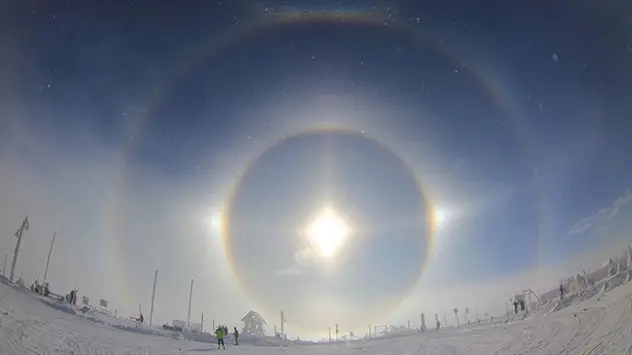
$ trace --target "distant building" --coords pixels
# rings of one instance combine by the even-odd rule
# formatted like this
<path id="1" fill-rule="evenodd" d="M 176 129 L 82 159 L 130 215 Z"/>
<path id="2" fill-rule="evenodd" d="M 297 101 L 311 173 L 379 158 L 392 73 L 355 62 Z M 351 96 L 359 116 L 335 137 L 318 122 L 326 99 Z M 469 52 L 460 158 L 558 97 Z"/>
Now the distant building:
<path id="1" fill-rule="evenodd" d="M 244 327 L 242 331 L 242 335 L 257 336 L 265 336 L 265 332 L 264 327 L 267 323 L 260 314 L 254 311 L 250 311 L 240 320 L 244 323 Z"/>

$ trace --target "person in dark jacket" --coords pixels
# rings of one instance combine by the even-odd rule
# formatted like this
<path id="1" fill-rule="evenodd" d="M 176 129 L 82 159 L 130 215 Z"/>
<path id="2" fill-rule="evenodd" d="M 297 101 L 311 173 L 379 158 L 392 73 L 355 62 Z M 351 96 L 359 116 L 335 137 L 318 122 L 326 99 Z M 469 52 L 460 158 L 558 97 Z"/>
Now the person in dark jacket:
<path id="1" fill-rule="evenodd" d="M 234 339 L 234 345 L 237 346 L 238 344 L 239 332 L 237 328 L 235 326 L 234 329 L 233 333 Z"/>

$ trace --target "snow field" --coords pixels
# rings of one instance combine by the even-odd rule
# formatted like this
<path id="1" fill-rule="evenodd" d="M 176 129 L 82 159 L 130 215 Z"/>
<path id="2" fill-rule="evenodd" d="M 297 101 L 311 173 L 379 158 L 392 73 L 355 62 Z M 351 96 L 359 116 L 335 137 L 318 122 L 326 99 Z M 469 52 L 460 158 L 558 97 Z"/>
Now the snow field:
<path id="1" fill-rule="evenodd" d="M 609 291 L 551 314 L 533 316 L 521 321 L 484 326 L 450 329 L 398 338 L 356 342 L 329 347 L 325 345 L 309 346 L 291 345 L 284 347 L 242 345 L 236 348 L 227 343 L 226 354 L 297 354 L 301 355 L 350 354 L 393 355 L 474 354 L 600 354 L 632 354 L 632 283 L 628 283 Z M 158 336 L 145 335 L 118 329 L 52 308 L 38 298 L 4 284 L 0 283 L 0 354 L 144 354 L 200 354 L 221 353 L 214 344 L 201 343 Z"/>

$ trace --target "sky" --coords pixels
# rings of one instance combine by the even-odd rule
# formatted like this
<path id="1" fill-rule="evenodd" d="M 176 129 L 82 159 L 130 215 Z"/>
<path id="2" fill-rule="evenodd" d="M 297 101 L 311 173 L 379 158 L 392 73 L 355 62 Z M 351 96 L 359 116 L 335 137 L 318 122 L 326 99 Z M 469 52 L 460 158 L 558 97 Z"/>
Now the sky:
<path id="1" fill-rule="evenodd" d="M 102 3 L 13 1 L 3 4 L 0 61 L 0 218 L 0 245 L 11 265 L 16 230 L 27 214 L 31 226 L 25 233 L 15 274 L 27 281 L 42 280 L 52 234 L 57 233 L 47 278 L 54 292 L 64 293 L 73 287 L 96 303 L 102 298 L 121 314 L 137 316 L 139 304 L 148 319 L 154 270 L 159 270 L 153 324 L 186 319 L 190 284 L 194 280 L 191 317 L 235 325 L 251 308 L 268 319 L 268 332 L 280 325 L 279 310 L 285 310 L 288 336 L 320 337 L 332 323 L 348 330 L 363 330 L 367 324 L 403 324 L 421 312 L 449 312 L 454 307 L 481 308 L 481 312 L 504 309 L 503 301 L 525 286 L 546 291 L 565 274 L 596 266 L 630 240 L 632 195 L 632 86 L 632 11 L 620 1 L 573 2 L 431 1 L 134 1 Z M 325 216 L 337 222 L 330 256 L 325 253 L 322 236 L 309 233 Z"/>

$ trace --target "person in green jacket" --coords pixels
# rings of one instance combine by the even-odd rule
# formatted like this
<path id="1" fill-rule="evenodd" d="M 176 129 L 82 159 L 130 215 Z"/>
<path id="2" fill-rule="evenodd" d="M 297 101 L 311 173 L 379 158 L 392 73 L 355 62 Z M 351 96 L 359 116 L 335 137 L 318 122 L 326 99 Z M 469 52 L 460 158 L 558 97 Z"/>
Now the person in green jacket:
<path id="1" fill-rule="evenodd" d="M 215 332 L 215 335 L 217 339 L 218 345 L 218 349 L 222 348 L 225 349 L 224 338 L 225 335 L 223 330 L 221 326 L 219 326 Z"/>

